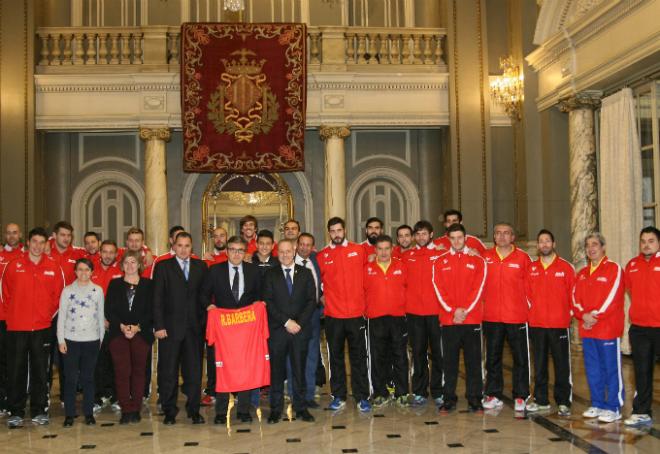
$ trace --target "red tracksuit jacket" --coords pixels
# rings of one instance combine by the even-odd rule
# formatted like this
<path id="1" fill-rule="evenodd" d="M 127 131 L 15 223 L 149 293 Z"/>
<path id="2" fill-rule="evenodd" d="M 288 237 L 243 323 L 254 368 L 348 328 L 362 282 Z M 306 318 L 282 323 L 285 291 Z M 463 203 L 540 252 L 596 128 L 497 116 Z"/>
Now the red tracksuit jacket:
<path id="1" fill-rule="evenodd" d="M 471 235 L 466 235 L 466 246 L 469 248 L 477 251 L 482 257 L 487 248 L 485 246 L 478 238 Z M 449 251 L 451 248 L 451 243 L 447 234 L 446 234 L 438 238 L 433 241 L 436 246 L 438 246 L 438 249 L 443 250 L 443 252 Z"/>
<path id="2" fill-rule="evenodd" d="M 526 289 L 527 299 L 530 305 L 529 314 L 529 326 L 543 328 L 568 328 L 571 320 L 573 287 L 575 283 L 575 271 L 572 265 L 567 261 L 556 255 L 551 264 L 545 270 L 540 258 L 529 266 L 526 277 Z"/>
<path id="3" fill-rule="evenodd" d="M 451 249 L 436 260 L 433 265 L 433 275 L 432 279 L 437 298 L 442 308 L 440 312 L 440 319 L 441 325 L 454 325 L 453 319 L 456 309 L 461 308 L 466 309 L 467 316 L 463 324 L 481 324 L 482 318 L 482 295 L 487 275 L 485 260 L 478 256 L 473 256 Z"/>
<path id="4" fill-rule="evenodd" d="M 440 312 L 440 308 L 433 284 L 433 262 L 443 253 L 436 250 L 432 243 L 427 246 L 422 248 L 417 245 L 403 254 L 403 261 L 407 267 L 408 275 L 406 294 L 406 312 L 415 315 L 434 315 L 439 316 Z"/>
<path id="5" fill-rule="evenodd" d="M 631 302 L 629 313 L 631 323 L 638 326 L 651 327 L 660 327 L 660 251 L 647 262 L 642 254 L 632 259 L 627 265 L 625 271 L 625 287 L 630 292 Z"/>
<path id="6" fill-rule="evenodd" d="M 514 250 L 504 259 L 500 258 L 495 247 L 487 250 L 483 255 L 488 267 L 484 296 L 484 310 L 483 321 L 496 322 L 514 324 L 527 323 L 529 308 L 525 291 L 525 276 L 531 260 L 528 254 L 514 246 Z"/>
<path id="7" fill-rule="evenodd" d="M 373 318 L 385 316 L 405 316 L 406 302 L 406 266 L 399 260 L 392 257 L 389 267 L 385 273 L 376 261 L 367 263 L 364 268 L 364 291 L 366 306 L 366 317 Z"/>
<path id="8" fill-rule="evenodd" d="M 579 321 L 579 332 L 581 337 L 601 339 L 605 340 L 618 338 L 623 334 L 624 318 L 624 284 L 623 271 L 618 264 L 605 257 L 594 272 L 590 274 L 590 265 L 585 266 L 578 274 L 573 296 L 573 309 L 575 316 Z M 589 330 L 584 329 L 582 319 L 583 313 L 598 312 L 598 322 Z"/>
<path id="9" fill-rule="evenodd" d="M 330 244 L 318 253 L 317 258 L 321 273 L 321 277 L 325 299 L 324 315 L 336 318 L 350 318 L 361 317 L 365 315 L 364 288 L 363 284 L 364 250 L 361 245 L 346 241 L 340 246 Z"/>
<path id="10" fill-rule="evenodd" d="M 204 260 L 209 268 L 213 265 L 221 263 L 228 261 L 228 256 L 226 251 L 222 251 L 218 253 L 217 254 L 214 249 L 213 255 L 212 253 L 213 259 L 211 260 Z"/>
<path id="11" fill-rule="evenodd" d="M 65 284 L 62 269 L 56 261 L 43 254 L 38 264 L 34 264 L 29 258 L 28 252 L 21 257 L 14 260 L 7 265 L 3 274 L 1 284 L 2 305 L 6 316 L 7 331 L 33 331 L 49 328 L 58 309 L 60 295 Z"/>
<path id="12" fill-rule="evenodd" d="M 77 247 L 70 245 L 67 248 L 63 253 L 60 253 L 53 239 L 49 240 L 51 247 L 49 257 L 55 260 L 59 265 L 64 273 L 66 285 L 71 284 L 76 278 L 74 269 L 76 260 L 86 257 L 87 253 L 84 248 Z"/>
<path id="13" fill-rule="evenodd" d="M 91 277 L 91 281 L 100 286 L 103 290 L 105 296 L 107 291 L 110 281 L 114 279 L 123 277 L 123 273 L 119 268 L 116 262 L 110 266 L 106 269 L 104 269 L 102 264 L 95 265 L 95 267 Z"/>

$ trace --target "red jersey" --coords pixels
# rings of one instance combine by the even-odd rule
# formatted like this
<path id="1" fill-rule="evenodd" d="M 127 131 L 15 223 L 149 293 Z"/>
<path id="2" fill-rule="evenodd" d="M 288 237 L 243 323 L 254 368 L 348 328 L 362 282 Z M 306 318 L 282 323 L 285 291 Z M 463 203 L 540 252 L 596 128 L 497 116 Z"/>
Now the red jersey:
<path id="1" fill-rule="evenodd" d="M 624 292 L 623 271 L 618 264 L 604 257 L 595 270 L 591 273 L 591 264 L 586 265 L 578 274 L 573 296 L 573 309 L 576 317 L 579 321 L 579 332 L 581 337 L 601 339 L 605 340 L 618 338 L 623 334 L 624 318 Z M 590 329 L 585 329 L 581 317 L 588 312 L 598 314 L 598 322 Z"/>
<path id="2" fill-rule="evenodd" d="M 406 265 L 408 273 L 406 292 L 406 312 L 415 315 L 440 315 L 440 308 L 433 284 L 433 263 L 442 253 L 436 250 L 432 243 L 423 248 L 418 245 L 403 253 L 403 261 Z"/>
<path id="3" fill-rule="evenodd" d="M 148 246 L 144 245 L 143 245 L 140 250 L 140 254 L 143 258 L 143 259 L 148 255 L 153 255 L 152 252 Z M 127 250 L 128 249 L 124 247 L 120 247 L 117 251 L 117 255 L 116 259 L 117 263 L 121 263 L 121 258 L 122 260 L 123 256 Z"/>
<path id="4" fill-rule="evenodd" d="M 376 253 L 376 247 L 368 242 L 368 240 L 366 240 L 359 244 L 363 247 L 365 256 L 365 260 L 368 261 L 369 256 L 377 254 Z"/>
<path id="5" fill-rule="evenodd" d="M 21 257 L 25 251 L 24 245 L 20 242 L 16 247 L 12 247 L 7 244 L 4 245 L 2 249 L 0 249 L 0 260 L 4 260 L 7 263 L 13 259 Z"/>
<path id="6" fill-rule="evenodd" d="M 625 271 L 625 287 L 630 292 L 631 302 L 629 313 L 631 323 L 638 326 L 653 327 L 660 327 L 660 251 L 648 261 L 644 257 L 642 254 L 632 259 L 627 265 Z"/>
<path id="7" fill-rule="evenodd" d="M 463 252 L 457 252 L 453 248 L 434 261 L 432 279 L 437 298 L 442 308 L 440 312 L 440 321 L 442 325 L 454 325 L 453 319 L 456 309 L 462 308 L 466 310 L 467 315 L 463 325 L 481 324 L 482 318 L 482 304 L 481 300 L 487 273 L 485 261 L 480 256 L 472 256 Z"/>
<path id="8" fill-rule="evenodd" d="M 58 263 L 43 253 L 37 265 L 31 261 L 27 252 L 20 257 L 10 262 L 5 268 L 0 282 L 2 301 L 2 311 L 9 331 L 31 331 L 49 328 L 58 309 L 60 295 L 65 285 L 63 272 Z"/>
<path id="9" fill-rule="evenodd" d="M 111 279 L 120 278 L 123 276 L 122 270 L 121 272 L 116 261 L 114 264 L 106 268 L 104 268 L 102 264 L 95 265 L 95 267 L 91 277 L 91 281 L 100 286 L 103 290 L 105 296 Z"/>
<path id="10" fill-rule="evenodd" d="M 345 241 L 340 245 L 330 244 L 320 251 L 317 255 L 325 299 L 324 315 L 336 318 L 350 318 L 361 317 L 365 315 L 364 288 L 363 284 L 364 250 L 361 245 Z"/>
<path id="11" fill-rule="evenodd" d="M 511 253 L 504 258 L 500 257 L 496 247 L 486 250 L 482 256 L 487 264 L 487 276 L 484 294 L 484 321 L 514 324 L 524 323 L 528 321 L 529 304 L 526 297 L 525 284 L 527 270 L 531 262 L 529 255 L 515 246 Z"/>
<path id="12" fill-rule="evenodd" d="M 477 237 L 467 234 L 465 244 L 469 249 L 476 250 L 481 257 L 487 249 L 485 245 Z M 451 244 L 449 238 L 447 234 L 435 239 L 433 242 L 439 250 L 448 251 L 451 249 Z"/>
<path id="13" fill-rule="evenodd" d="M 209 260 L 204 260 L 209 268 L 213 265 L 221 263 L 228 261 L 228 256 L 226 250 L 221 251 L 217 252 L 219 251 L 214 250 L 212 254 L 213 259 Z"/>
<path id="14" fill-rule="evenodd" d="M 84 258 L 85 258 L 91 261 L 94 266 L 95 269 L 99 266 L 101 261 L 100 254 L 99 252 L 92 254 L 88 253 L 90 252 L 85 251 Z"/>
<path id="15" fill-rule="evenodd" d="M 74 268 L 75 270 L 75 264 L 78 259 L 86 257 L 87 253 L 83 248 L 77 247 L 70 245 L 66 248 L 64 252 L 59 252 L 54 240 L 52 239 L 48 241 L 51 243 L 49 257 L 56 261 L 60 266 L 64 274 L 66 285 L 71 284 L 76 278 Z"/>
<path id="16" fill-rule="evenodd" d="M 270 385 L 270 360 L 267 340 L 269 336 L 268 324 L 265 304 L 261 302 L 256 302 L 248 306 L 237 309 L 214 309 L 208 312 L 208 318 L 206 336 L 209 345 L 215 346 L 216 381 L 216 392 L 235 392 L 254 389 Z"/>
<path id="17" fill-rule="evenodd" d="M 398 246 L 394 246 L 392 250 L 392 254 L 391 254 L 393 258 L 401 259 L 403 258 L 403 254 L 407 251 L 402 251 L 401 246 L 396 245 Z"/>
<path id="18" fill-rule="evenodd" d="M 575 271 L 572 264 L 557 255 L 546 269 L 539 258 L 528 267 L 526 278 L 526 295 L 530 306 L 528 315 L 529 321 L 529 326 L 543 328 L 568 328 L 571 320 L 572 304 L 572 294 L 575 281 Z"/>
<path id="19" fill-rule="evenodd" d="M 366 307 L 366 317 L 373 318 L 385 316 L 405 316 L 406 300 L 406 295 L 405 291 L 407 275 L 405 265 L 398 259 L 392 258 L 386 272 L 383 270 L 376 261 L 365 264 L 364 271 L 364 292 Z"/>

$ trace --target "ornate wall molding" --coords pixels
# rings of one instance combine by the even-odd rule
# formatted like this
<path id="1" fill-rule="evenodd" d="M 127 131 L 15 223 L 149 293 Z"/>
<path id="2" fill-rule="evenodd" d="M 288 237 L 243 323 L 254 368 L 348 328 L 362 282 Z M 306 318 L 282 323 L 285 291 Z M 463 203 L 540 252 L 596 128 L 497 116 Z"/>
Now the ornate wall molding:
<path id="1" fill-rule="evenodd" d="M 350 126 L 340 126 L 322 125 L 319 129 L 319 134 L 321 139 L 325 141 L 329 139 L 334 137 L 342 139 L 347 138 L 350 134 Z"/>
<path id="2" fill-rule="evenodd" d="M 563 99 L 560 101 L 558 106 L 561 111 L 566 113 L 577 109 L 590 109 L 594 110 L 601 106 L 602 91 L 584 91 Z"/>

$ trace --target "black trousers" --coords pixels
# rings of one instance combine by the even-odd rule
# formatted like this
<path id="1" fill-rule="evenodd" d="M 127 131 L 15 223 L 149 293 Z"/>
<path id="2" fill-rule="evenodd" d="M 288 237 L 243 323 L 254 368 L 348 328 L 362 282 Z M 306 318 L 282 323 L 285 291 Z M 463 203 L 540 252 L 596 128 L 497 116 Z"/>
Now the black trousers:
<path id="1" fill-rule="evenodd" d="M 216 394 L 215 387 L 216 389 L 216 379 L 215 356 L 215 351 L 213 346 L 206 345 L 206 361 L 207 379 L 206 392 L 208 395 L 215 396 Z"/>
<path id="2" fill-rule="evenodd" d="M 430 383 L 430 392 L 433 399 L 441 397 L 443 392 L 443 367 L 441 337 L 441 331 L 438 315 L 431 315 L 423 316 L 411 314 L 407 314 L 407 319 L 409 338 L 412 351 L 413 366 L 412 381 L 412 390 L 413 394 L 428 398 L 428 391 Z M 429 377 L 429 350 L 430 348 L 431 369 Z"/>
<path id="3" fill-rule="evenodd" d="M 65 407 L 65 416 L 76 417 L 76 405 L 75 407 L 77 386 L 80 385 L 83 392 L 83 415 L 88 416 L 93 415 L 93 410 L 95 394 L 94 372 L 97 361 L 100 346 L 99 341 L 79 342 L 68 340 L 65 340 L 67 347 L 67 353 L 63 355 L 63 364 L 66 380 L 64 384 L 63 395 L 63 400 Z"/>
<path id="4" fill-rule="evenodd" d="M 351 385 L 353 397 L 358 401 L 368 399 L 370 394 L 367 364 L 368 359 L 367 348 L 366 318 L 361 317 L 342 319 L 325 316 L 325 323 L 326 337 L 328 344 L 328 348 L 330 367 L 330 377 L 331 393 L 334 398 L 346 399 L 348 395 L 345 364 L 345 344 L 347 340 L 351 372 Z"/>
<path id="5" fill-rule="evenodd" d="M 237 413 L 245 414 L 249 413 L 251 400 L 250 398 L 252 390 L 246 390 L 235 393 L 236 401 L 235 406 Z M 227 415 L 229 400 L 230 393 L 222 393 L 216 392 L 215 413 Z"/>
<path id="6" fill-rule="evenodd" d="M 8 348 L 7 341 L 7 334 L 6 323 L 3 319 L 0 323 L 0 411 L 7 410 L 7 358 L 8 354 L 7 349 Z"/>
<path id="7" fill-rule="evenodd" d="M 473 324 L 467 325 L 450 325 L 442 327 L 442 340 L 444 375 L 444 401 L 450 403 L 457 403 L 456 390 L 459 370 L 460 352 L 462 348 L 466 375 L 466 397 L 470 405 L 480 405 L 482 397 L 483 386 L 481 326 Z"/>
<path id="8" fill-rule="evenodd" d="M 656 358 L 660 353 L 660 327 L 644 327 L 636 325 L 631 325 L 629 329 L 629 337 L 632 349 L 633 362 L 635 374 L 636 392 L 633 402 L 633 414 L 641 414 L 652 415 L 653 386 L 653 375 Z"/>
<path id="9" fill-rule="evenodd" d="M 502 363 L 505 338 L 511 348 L 513 359 L 513 399 L 520 398 L 527 399 L 529 396 L 530 382 L 528 337 L 527 324 L 513 324 L 483 321 L 483 331 L 486 338 L 486 380 L 485 395 L 503 399 L 503 380 Z"/>
<path id="10" fill-rule="evenodd" d="M 570 355 L 570 336 L 568 328 L 547 328 L 529 327 L 529 333 L 534 353 L 534 395 L 536 403 L 543 405 L 549 405 L 548 390 L 548 353 L 552 356 L 555 374 L 554 397 L 557 405 L 563 405 L 570 406 L 572 393 Z"/>
<path id="11" fill-rule="evenodd" d="M 107 332 L 106 332 L 98 353 L 98 357 L 94 374 L 95 386 L 95 397 L 98 402 L 103 398 L 109 398 L 113 401 L 116 396 L 114 378 L 114 371 L 112 357 L 109 348 L 109 337 Z"/>
<path id="12" fill-rule="evenodd" d="M 385 398 L 389 396 L 387 385 L 392 379 L 395 385 L 395 396 L 399 397 L 409 393 L 407 346 L 408 338 L 406 316 L 384 316 L 368 319 L 368 324 L 371 380 L 374 391 L 372 396 Z"/>
<path id="13" fill-rule="evenodd" d="M 183 393 L 187 396 L 186 408 L 187 416 L 199 413 L 201 394 L 201 359 L 200 354 L 201 342 L 199 334 L 195 333 L 190 329 L 182 339 L 175 339 L 168 337 L 158 340 L 158 388 L 162 409 L 165 414 L 174 416 L 178 413 L 177 402 L 179 383 L 179 366 L 183 377 Z"/>
<path id="14" fill-rule="evenodd" d="M 309 341 L 309 336 L 293 335 L 282 329 L 272 330 L 268 340 L 271 368 L 270 403 L 271 412 L 283 412 L 284 398 L 283 394 L 285 381 L 287 377 L 287 356 L 290 362 L 292 377 L 292 406 L 294 411 L 301 411 L 307 408 L 305 397 L 306 389 L 305 371 Z"/>
<path id="15" fill-rule="evenodd" d="M 48 409 L 49 399 L 48 374 L 50 366 L 52 333 L 50 328 L 34 331 L 7 331 L 8 388 L 8 408 L 12 415 L 24 417 L 29 383 L 30 401 L 30 412 L 33 417 L 45 413 Z"/>

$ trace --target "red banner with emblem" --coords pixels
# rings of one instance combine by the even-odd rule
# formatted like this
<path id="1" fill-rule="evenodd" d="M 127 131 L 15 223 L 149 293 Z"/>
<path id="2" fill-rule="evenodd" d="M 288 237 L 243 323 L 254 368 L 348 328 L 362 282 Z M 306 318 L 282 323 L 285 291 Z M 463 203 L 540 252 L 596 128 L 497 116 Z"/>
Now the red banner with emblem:
<path id="1" fill-rule="evenodd" d="M 304 170 L 304 141 L 306 98 L 306 24 L 276 23 L 184 23 L 181 30 L 181 71 L 182 119 L 184 150 L 184 170 L 188 172 L 221 172 L 244 173 L 297 171 Z"/>

